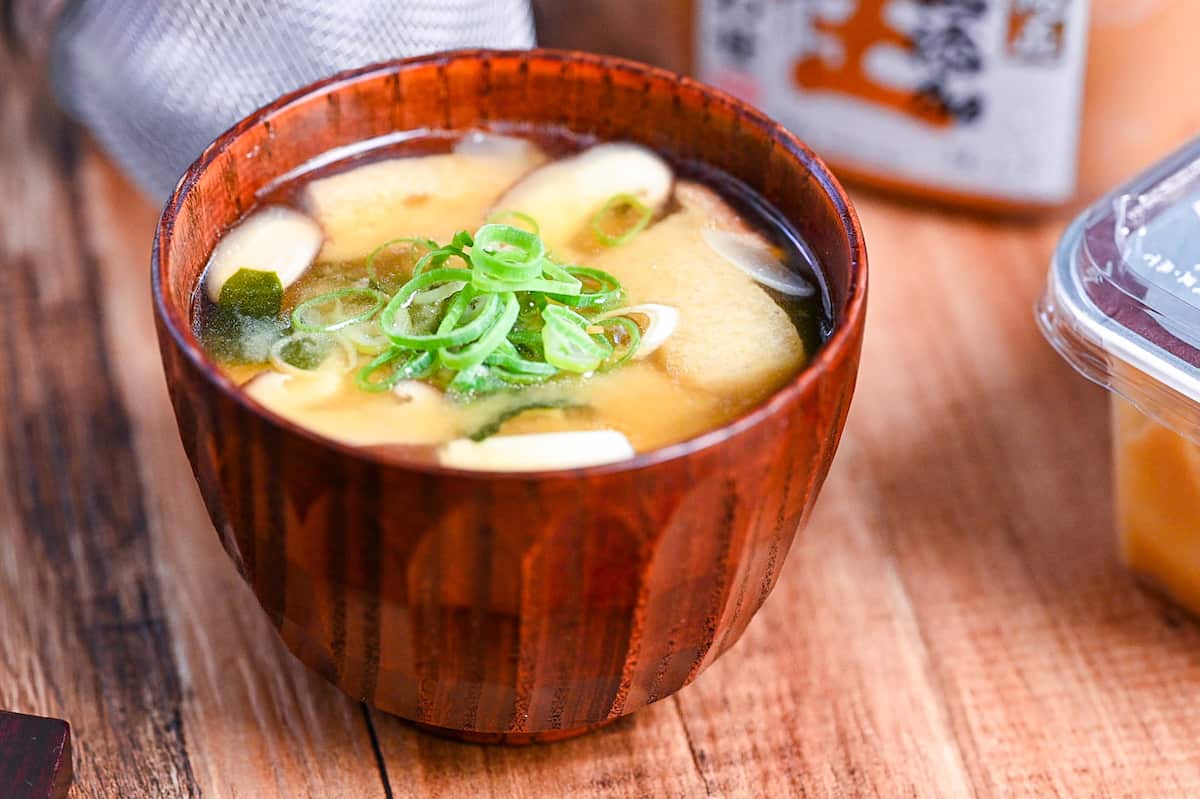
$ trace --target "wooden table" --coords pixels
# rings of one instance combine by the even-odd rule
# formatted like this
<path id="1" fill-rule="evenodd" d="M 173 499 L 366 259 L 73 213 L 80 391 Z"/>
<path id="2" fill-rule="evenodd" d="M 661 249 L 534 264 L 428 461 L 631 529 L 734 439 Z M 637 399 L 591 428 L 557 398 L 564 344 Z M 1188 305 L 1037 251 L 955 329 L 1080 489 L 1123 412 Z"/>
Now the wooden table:
<path id="1" fill-rule="evenodd" d="M 78 797 L 859 797 L 1179 797 L 1200 795 L 1200 633 L 1194 623 L 1135 587 L 1114 556 L 1104 394 L 1069 371 L 1037 335 L 1030 313 L 1061 221 L 1028 228 L 948 216 L 860 197 L 873 271 L 869 328 L 859 390 L 841 451 L 811 524 L 793 551 L 773 595 L 737 647 L 686 690 L 604 730 L 566 743 L 518 749 L 487 748 L 438 740 L 349 700 L 290 659 L 217 543 L 180 448 L 154 344 L 148 290 L 148 251 L 157 211 L 33 90 L 29 70 L 0 61 L 0 585 L 0 708 L 65 718 L 73 724 Z"/>

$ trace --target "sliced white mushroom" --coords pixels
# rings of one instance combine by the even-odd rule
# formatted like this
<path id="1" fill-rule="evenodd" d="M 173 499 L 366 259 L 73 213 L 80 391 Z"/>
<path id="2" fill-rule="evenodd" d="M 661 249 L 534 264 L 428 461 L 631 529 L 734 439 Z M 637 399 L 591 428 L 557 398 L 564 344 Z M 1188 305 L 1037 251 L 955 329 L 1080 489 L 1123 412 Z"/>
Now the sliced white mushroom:
<path id="1" fill-rule="evenodd" d="M 275 371 L 264 371 L 252 378 L 243 385 L 244 391 L 250 396 L 268 407 L 274 408 L 284 404 L 305 403 L 320 401 L 333 397 L 340 389 L 341 380 L 338 374 L 315 372 L 305 376 Z"/>
<path id="2" fill-rule="evenodd" d="M 704 241 L 716 252 L 757 282 L 786 295 L 802 297 L 812 296 L 815 290 L 809 281 L 786 266 L 779 256 L 778 251 L 759 235 L 733 232 L 713 227 L 705 227 L 702 233 Z"/>
<path id="3" fill-rule="evenodd" d="M 367 164 L 308 183 L 302 197 L 303 206 L 317 219 L 327 238 L 320 256 L 322 260 L 338 261 L 363 258 L 381 244 L 394 238 L 419 236 L 445 243 L 460 229 L 474 230 L 483 223 L 497 196 L 546 158 L 532 143 L 486 135 L 477 140 L 468 139 L 453 153 L 386 159 Z"/>
<path id="4" fill-rule="evenodd" d="M 307 269 L 321 248 L 323 239 L 321 228 L 305 214 L 283 206 L 268 206 L 254 213 L 223 236 L 213 251 L 204 279 L 205 291 L 212 302 L 217 302 L 225 282 L 242 268 L 276 273 L 285 289 Z"/>
<path id="5" fill-rule="evenodd" d="M 441 402 L 445 399 L 443 393 L 433 386 L 418 380 L 401 380 L 392 387 L 392 394 L 402 402 Z"/>
<path id="6" fill-rule="evenodd" d="M 600 320 L 618 317 L 631 317 L 641 331 L 641 339 L 637 349 L 632 356 L 634 360 L 646 358 L 659 348 L 675 330 L 679 321 L 679 311 L 674 307 L 652 303 L 645 303 L 609 311 L 596 318 Z M 639 319 L 645 320 L 644 325 Z"/>
<path id="7" fill-rule="evenodd" d="M 551 249 L 564 249 L 576 234 L 585 229 L 594 214 L 614 195 L 625 193 L 635 196 L 653 210 L 658 211 L 668 199 L 673 181 L 673 172 L 664 160 L 647 148 L 632 143 L 607 143 L 594 146 L 576 155 L 554 161 L 532 172 L 503 194 L 496 203 L 496 209 L 515 211 L 529 215 L 539 222 L 541 236 Z"/>
<path id="8" fill-rule="evenodd" d="M 633 456 L 634 450 L 625 435 L 615 430 L 580 431 L 494 436 L 478 442 L 467 439 L 455 439 L 442 446 L 439 452 L 439 460 L 443 465 L 455 468 L 497 471 L 533 471 L 549 469 L 574 468 L 617 462 Z"/>

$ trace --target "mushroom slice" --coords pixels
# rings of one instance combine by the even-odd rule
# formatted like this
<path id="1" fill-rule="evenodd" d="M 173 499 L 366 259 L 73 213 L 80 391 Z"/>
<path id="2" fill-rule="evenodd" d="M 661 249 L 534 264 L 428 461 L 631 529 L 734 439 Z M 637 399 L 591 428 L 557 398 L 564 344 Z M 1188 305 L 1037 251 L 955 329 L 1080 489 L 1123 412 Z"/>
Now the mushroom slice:
<path id="1" fill-rule="evenodd" d="M 633 456 L 635 451 L 625 435 L 617 430 L 597 430 L 494 436 L 478 442 L 463 438 L 452 440 L 439 449 L 440 464 L 453 468 L 496 471 L 534 471 L 550 469 L 576 468 L 617 462 Z"/>
<path id="2" fill-rule="evenodd" d="M 243 390 L 251 397 L 267 407 L 275 409 L 284 404 L 304 404 L 326 400 L 338 393 L 342 381 L 338 375 L 326 372 L 313 372 L 306 375 L 284 373 L 272 370 L 260 373 L 243 384 Z"/>
<path id="3" fill-rule="evenodd" d="M 275 273 L 284 289 L 297 280 L 312 262 L 322 245 L 323 237 L 320 227 L 306 215 L 284 206 L 268 206 L 252 214 L 223 236 L 214 250 L 207 269 L 204 282 L 206 294 L 214 303 L 219 300 L 221 291 L 227 280 L 242 268 Z"/>
<path id="4" fill-rule="evenodd" d="M 788 267 L 782 259 L 780 251 L 755 230 L 716 192 L 704 185 L 689 181 L 680 181 L 675 188 L 675 195 L 682 206 L 707 218 L 708 222 L 701 235 L 709 247 L 758 283 L 787 295 L 804 297 L 811 296 L 816 291 L 812 283 Z"/>
<path id="5" fill-rule="evenodd" d="M 399 380 L 391 389 L 392 393 L 399 401 L 407 403 L 420 403 L 441 402 L 445 399 L 443 393 L 436 388 L 421 380 Z"/>
<path id="6" fill-rule="evenodd" d="M 564 249 L 574 236 L 586 227 L 594 214 L 613 196 L 621 193 L 633 195 L 657 213 L 669 198 L 673 180 L 672 171 L 665 161 L 648 148 L 630 143 L 607 143 L 594 146 L 576 155 L 555 161 L 530 173 L 500 197 L 495 206 L 498 210 L 516 211 L 529 215 L 539 223 L 541 235 L 550 248 Z"/>
<path id="7" fill-rule="evenodd" d="M 712 249 L 756 282 L 787 295 L 801 297 L 813 296 L 815 290 L 812 284 L 803 277 L 787 267 L 779 256 L 777 248 L 773 247 L 759 235 L 734 232 L 707 226 L 702 232 L 703 239 Z"/>
<path id="8" fill-rule="evenodd" d="M 676 308 L 661 304 L 647 303 L 613 310 L 600 315 L 597 319 L 601 320 L 619 317 L 631 317 L 641 330 L 641 339 L 632 357 L 636 360 L 646 358 L 659 348 L 676 329 L 679 319 L 679 312 Z M 646 319 L 645 326 L 638 322 L 637 316 Z"/>

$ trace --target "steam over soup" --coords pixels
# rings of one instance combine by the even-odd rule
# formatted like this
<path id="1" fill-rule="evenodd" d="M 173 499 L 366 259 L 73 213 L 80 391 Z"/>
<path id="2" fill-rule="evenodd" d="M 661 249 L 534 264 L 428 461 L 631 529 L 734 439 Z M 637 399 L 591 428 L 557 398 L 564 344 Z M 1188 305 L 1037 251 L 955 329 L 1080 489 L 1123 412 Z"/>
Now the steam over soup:
<path id="1" fill-rule="evenodd" d="M 819 275 L 808 249 L 762 203 L 728 179 L 679 171 L 649 149 L 625 142 L 582 146 L 560 139 L 541 142 L 480 133 L 455 140 L 432 137 L 307 173 L 276 190 L 217 243 L 196 295 L 196 330 L 208 351 L 249 396 L 273 411 L 321 435 L 363 447 L 400 448 L 452 467 L 495 470 L 544 469 L 610 463 L 718 428 L 762 402 L 800 369 L 820 344 L 828 326 Z"/>

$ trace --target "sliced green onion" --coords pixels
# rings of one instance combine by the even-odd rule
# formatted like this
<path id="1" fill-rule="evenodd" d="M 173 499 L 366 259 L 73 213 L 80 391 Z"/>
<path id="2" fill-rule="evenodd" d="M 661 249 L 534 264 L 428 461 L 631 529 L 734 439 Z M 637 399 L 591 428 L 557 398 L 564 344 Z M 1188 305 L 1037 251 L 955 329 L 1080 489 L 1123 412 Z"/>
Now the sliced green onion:
<path id="1" fill-rule="evenodd" d="M 376 355 L 393 346 L 391 340 L 384 334 L 377 321 L 367 321 L 346 327 L 339 331 L 339 335 L 353 346 L 359 353 L 367 355 Z"/>
<path id="2" fill-rule="evenodd" d="M 573 265 L 564 267 L 565 272 L 581 282 L 581 291 L 575 295 L 550 293 L 551 297 L 562 304 L 579 309 L 602 309 L 614 305 L 623 298 L 624 292 L 618 279 L 610 273 L 594 268 Z M 588 284 L 594 284 L 594 289 Z"/>
<path id="3" fill-rule="evenodd" d="M 466 286 L 466 281 L 449 281 L 441 284 L 433 288 L 417 292 L 411 295 L 410 305 L 427 305 L 441 302 L 449 298 Z"/>
<path id="4" fill-rule="evenodd" d="M 542 313 L 545 323 L 542 335 L 546 361 L 559 369 L 580 374 L 594 371 L 612 354 L 613 348 L 607 338 L 591 336 L 587 330 L 591 323 L 584 317 L 564 306 L 546 306 Z"/>
<path id="5" fill-rule="evenodd" d="M 365 267 L 366 273 L 372 285 L 381 286 L 382 284 L 378 277 L 375 265 L 376 258 L 386 249 L 402 243 L 406 244 L 419 245 L 429 251 L 438 249 L 438 244 L 434 240 L 418 237 L 403 237 L 387 241 L 375 248 L 367 257 L 365 261 Z"/>
<path id="6" fill-rule="evenodd" d="M 447 347 L 439 350 L 438 357 L 440 363 L 448 368 L 458 370 L 468 369 L 481 363 L 503 343 L 518 315 L 521 306 L 513 293 L 502 294 L 504 307 L 496 317 L 491 327 L 476 340 L 460 348 Z"/>
<path id="7" fill-rule="evenodd" d="M 461 247 L 452 245 L 437 248 L 427 253 L 418 260 L 414 266 L 413 276 L 421 275 L 428 266 L 436 269 L 443 268 L 447 260 L 452 257 L 462 260 L 468 269 L 471 264 L 470 258 Z"/>
<path id="8" fill-rule="evenodd" d="M 601 244 L 611 247 L 627 243 L 647 226 L 653 216 L 653 210 L 632 194 L 620 193 L 612 196 L 592 218 L 590 224 L 593 234 Z M 617 217 L 624 216 L 623 208 L 630 208 L 637 214 L 637 218 L 619 234 L 614 235 L 605 230 L 605 225 Z"/>
<path id="9" fill-rule="evenodd" d="M 341 349 L 345 362 L 340 371 L 345 372 L 352 368 L 357 359 L 357 355 L 349 344 L 336 337 L 323 334 L 298 333 L 277 340 L 271 347 L 267 359 L 276 370 L 292 374 L 311 374 L 323 366 L 329 355 L 336 348 Z"/>
<path id="10" fill-rule="evenodd" d="M 511 341 L 505 341 L 485 359 L 485 363 L 503 371 L 503 376 L 508 382 L 525 383 L 532 383 L 541 382 L 557 374 L 557 368 L 543 361 L 533 360 L 522 358 L 516 348 Z"/>
<path id="11" fill-rule="evenodd" d="M 418 379 L 429 375 L 433 370 L 435 363 L 434 353 L 427 351 L 413 350 L 401 347 L 392 347 L 358 370 L 355 376 L 356 383 L 361 390 L 372 392 L 380 392 L 391 389 L 396 383 L 406 379 Z M 391 371 L 382 379 L 373 379 L 374 374 L 384 367 L 392 364 L 401 359 L 404 361 L 393 366 Z"/>
<path id="12" fill-rule="evenodd" d="M 450 393 L 460 399 L 465 399 L 510 388 L 509 384 L 500 377 L 495 369 L 484 364 L 479 364 L 470 368 L 457 372 L 447 387 Z"/>
<path id="13" fill-rule="evenodd" d="M 540 227 L 537 221 L 532 217 L 524 213 L 517 211 L 502 209 L 494 212 L 484 221 L 489 224 L 503 224 L 508 220 L 515 220 L 524 223 L 532 234 L 536 235 L 540 235 Z"/>
<path id="14" fill-rule="evenodd" d="M 582 283 L 568 275 L 564 275 L 564 279 L 553 279 L 541 277 L 522 281 L 502 281 L 487 277 L 477 272 L 472 276 L 472 284 L 476 289 L 486 292 L 534 292 L 568 296 L 578 294 L 582 288 Z"/>
<path id="15" fill-rule="evenodd" d="M 414 323 L 409 307 L 419 293 L 447 284 L 454 284 L 456 292 L 463 288 L 463 270 L 446 268 L 433 270 L 413 277 L 394 295 L 380 313 L 379 322 L 381 329 L 395 344 L 423 349 L 434 349 L 448 344 L 433 342 L 421 346 L 405 341 L 421 334 L 414 329 Z"/>
<path id="16" fill-rule="evenodd" d="M 617 367 L 641 352 L 646 342 L 636 322 L 615 312 L 600 314 L 608 319 L 592 320 L 573 309 L 599 311 L 613 305 L 624 296 L 619 280 L 610 273 L 589 267 L 557 264 L 547 253 L 535 219 L 516 211 L 494 213 L 474 235 L 459 230 L 446 245 L 415 237 L 394 239 L 376 248 L 365 260 L 370 283 L 323 293 L 298 304 L 289 315 L 293 334 L 271 345 L 269 359 L 280 371 L 311 373 L 327 360 L 332 346 L 341 345 L 347 371 L 356 365 L 360 353 L 372 359 L 355 372 L 355 381 L 363 391 L 384 392 L 403 380 L 435 378 L 459 399 L 548 381 L 562 371 L 583 374 Z M 649 223 L 650 210 L 632 195 L 615 195 L 592 220 L 593 230 L 610 246 L 626 241 Z M 378 288 L 377 258 L 388 248 L 403 244 L 424 250 L 413 266 L 412 275 L 390 296 Z M 627 216 L 630 208 L 640 216 L 619 238 L 606 233 L 619 215 Z M 453 258 L 462 262 L 461 268 L 447 265 Z M 513 221 L 531 228 L 527 230 L 503 221 Z"/>
<path id="17" fill-rule="evenodd" d="M 486 224 L 477 231 L 469 259 L 476 272 L 476 277 L 481 275 L 494 281 L 519 283 L 541 277 L 545 260 L 545 244 L 538 235 L 509 225 L 495 224 Z"/>
<path id="18" fill-rule="evenodd" d="M 333 332 L 370 319 L 386 304 L 389 298 L 383 292 L 370 288 L 351 287 L 337 290 L 316 296 L 301 303 L 294 308 L 291 317 L 293 328 L 302 332 L 317 333 Z M 312 316 L 310 312 L 329 303 L 336 303 L 340 314 L 331 321 L 321 323 L 305 317 Z M 365 301 L 369 306 L 356 313 L 345 314 L 343 306 L 347 301 L 352 299 L 356 301 Z"/>
<path id="19" fill-rule="evenodd" d="M 617 357 L 610 356 L 598 367 L 603 371 L 607 371 L 622 365 L 632 358 L 641 343 L 641 330 L 635 322 L 627 317 L 614 317 L 594 322 L 603 328 L 618 328 L 623 330 L 628 340 L 623 352 Z"/>
<path id="20" fill-rule="evenodd" d="M 385 316 L 381 317 L 381 326 L 388 337 L 396 344 L 416 349 L 430 350 L 462 346 L 479 338 L 495 324 L 497 317 L 505 310 L 502 296 L 498 294 L 487 294 L 471 296 L 464 290 L 455 297 L 437 329 L 431 333 L 420 333 L 413 329 L 411 316 L 407 308 L 394 308 L 395 298 L 385 310 Z M 389 310 L 394 312 L 387 316 Z"/>

